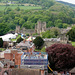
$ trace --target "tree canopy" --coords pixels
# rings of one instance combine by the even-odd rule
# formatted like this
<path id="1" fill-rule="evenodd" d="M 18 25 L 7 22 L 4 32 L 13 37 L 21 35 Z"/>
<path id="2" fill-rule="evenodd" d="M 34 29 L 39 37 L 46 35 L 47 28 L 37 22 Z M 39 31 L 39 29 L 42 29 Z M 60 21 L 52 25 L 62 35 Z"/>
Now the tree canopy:
<path id="1" fill-rule="evenodd" d="M 19 42 L 23 41 L 23 38 L 19 37 L 16 42 L 17 43 L 21 43 Z"/>
<path id="2" fill-rule="evenodd" d="M 45 32 L 42 32 L 41 34 L 43 38 L 56 38 L 60 33 L 60 29 L 56 27 L 54 27 L 49 30 Z"/>
<path id="3" fill-rule="evenodd" d="M 0 23 L 0 36 L 4 35 L 5 34 L 9 31 L 9 29 L 7 25 L 3 23 Z"/>
<path id="4" fill-rule="evenodd" d="M 50 63 L 51 68 L 53 68 L 53 70 L 57 70 L 55 69 L 59 70 L 63 70 L 68 69 L 75 67 L 75 49 L 72 45 L 66 44 L 55 44 L 51 46 L 47 48 L 46 47 L 46 51 L 48 54 L 48 59 Z"/>
<path id="5" fill-rule="evenodd" d="M 74 41 L 75 41 L 75 26 L 71 27 L 73 28 L 66 34 L 69 36 L 69 40 Z"/>
<path id="6" fill-rule="evenodd" d="M 38 36 L 38 37 L 35 38 L 33 42 L 35 45 L 37 49 L 41 49 L 40 48 L 44 43 L 43 39 L 42 38 Z"/>

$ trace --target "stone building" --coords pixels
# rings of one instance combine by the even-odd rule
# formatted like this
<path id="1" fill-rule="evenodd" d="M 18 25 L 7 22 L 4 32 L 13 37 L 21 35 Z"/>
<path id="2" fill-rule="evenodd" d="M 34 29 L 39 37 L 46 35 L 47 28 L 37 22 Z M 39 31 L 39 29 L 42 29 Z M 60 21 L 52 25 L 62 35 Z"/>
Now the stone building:
<path id="1" fill-rule="evenodd" d="M 46 31 L 46 22 L 43 22 L 39 21 L 38 21 L 36 26 L 35 24 L 35 33 L 41 34 L 39 33 L 44 32 Z"/>
<path id="2" fill-rule="evenodd" d="M 16 28 L 15 32 L 17 33 L 21 33 L 26 34 L 26 33 L 31 35 L 36 32 L 35 31 L 34 29 L 28 29 L 22 28 L 21 30 L 20 26 L 16 26 Z"/>
<path id="3" fill-rule="evenodd" d="M 21 30 L 20 26 L 16 26 L 16 28 L 15 32 L 17 33 L 21 33 L 26 34 L 27 33 L 31 35 L 34 33 L 36 33 L 40 34 L 41 32 L 45 32 L 46 30 L 46 22 L 43 22 L 39 21 L 38 21 L 36 26 L 35 24 L 35 29 L 28 29 L 22 28 Z"/>
<path id="4" fill-rule="evenodd" d="M 16 33 L 20 33 L 20 26 L 16 26 L 16 30 L 15 31 Z"/>

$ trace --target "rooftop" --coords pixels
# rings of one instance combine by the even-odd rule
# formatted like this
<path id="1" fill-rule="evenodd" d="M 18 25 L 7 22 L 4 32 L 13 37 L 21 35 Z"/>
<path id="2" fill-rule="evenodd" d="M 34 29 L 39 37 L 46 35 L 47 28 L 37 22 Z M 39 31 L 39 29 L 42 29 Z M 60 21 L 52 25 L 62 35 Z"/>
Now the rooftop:
<path id="1" fill-rule="evenodd" d="M 33 43 L 29 41 L 24 41 L 26 42 L 23 41 L 16 45 L 17 46 L 21 46 L 19 47 L 27 46 L 29 48 L 33 46 L 34 44 Z"/>
<path id="2" fill-rule="evenodd" d="M 12 51 L 15 51 L 19 53 L 23 53 L 22 50 L 14 49 L 6 49 L 4 53 L 12 53 Z"/>

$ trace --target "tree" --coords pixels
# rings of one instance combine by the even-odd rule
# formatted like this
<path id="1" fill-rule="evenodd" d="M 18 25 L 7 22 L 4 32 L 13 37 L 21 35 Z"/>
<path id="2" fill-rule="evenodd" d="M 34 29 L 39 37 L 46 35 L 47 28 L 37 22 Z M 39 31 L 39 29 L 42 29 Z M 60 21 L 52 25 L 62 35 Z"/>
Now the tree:
<path id="1" fill-rule="evenodd" d="M 4 35 L 5 34 L 9 31 L 9 29 L 7 25 L 3 23 L 0 23 L 0 36 Z"/>
<path id="2" fill-rule="evenodd" d="M 18 7 L 14 10 L 20 11 L 20 8 Z"/>
<path id="3" fill-rule="evenodd" d="M 33 44 L 34 43 L 37 49 L 41 49 L 40 48 L 44 43 L 43 39 L 42 38 L 38 36 L 38 38 L 37 36 L 35 40 L 34 38 Z"/>
<path id="4" fill-rule="evenodd" d="M 74 41 L 75 41 L 75 26 L 73 26 L 73 28 L 66 34 L 69 36 L 69 40 Z"/>
<path id="5" fill-rule="evenodd" d="M 60 29 L 57 27 L 53 27 L 52 29 L 51 27 L 50 33 L 54 33 L 53 34 L 56 38 L 60 33 Z"/>
<path id="6" fill-rule="evenodd" d="M 0 40 L 0 47 L 3 47 L 3 41 L 1 37 Z"/>
<path id="7" fill-rule="evenodd" d="M 54 23 L 56 27 L 63 28 L 62 20 L 60 19 L 57 19 L 57 21 L 56 19 Z"/>
<path id="8" fill-rule="evenodd" d="M 47 48 L 46 47 L 46 51 L 48 54 L 48 59 L 50 63 L 51 68 L 55 70 L 61 70 L 73 68 L 75 65 L 75 49 L 72 45 L 68 44 L 55 44 L 51 46 Z"/>
<path id="9" fill-rule="evenodd" d="M 19 37 L 16 42 L 17 43 L 19 43 L 24 40 L 20 37 Z"/>

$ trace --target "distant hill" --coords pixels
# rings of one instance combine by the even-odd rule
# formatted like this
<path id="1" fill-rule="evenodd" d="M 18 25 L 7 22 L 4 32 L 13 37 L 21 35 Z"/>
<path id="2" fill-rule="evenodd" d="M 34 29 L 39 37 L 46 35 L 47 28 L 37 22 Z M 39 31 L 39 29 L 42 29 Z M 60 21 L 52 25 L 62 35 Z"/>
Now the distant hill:
<path id="1" fill-rule="evenodd" d="M 75 4 L 70 3 L 62 1 L 57 1 L 57 2 L 67 5 L 72 6 L 70 7 L 75 7 Z"/>

